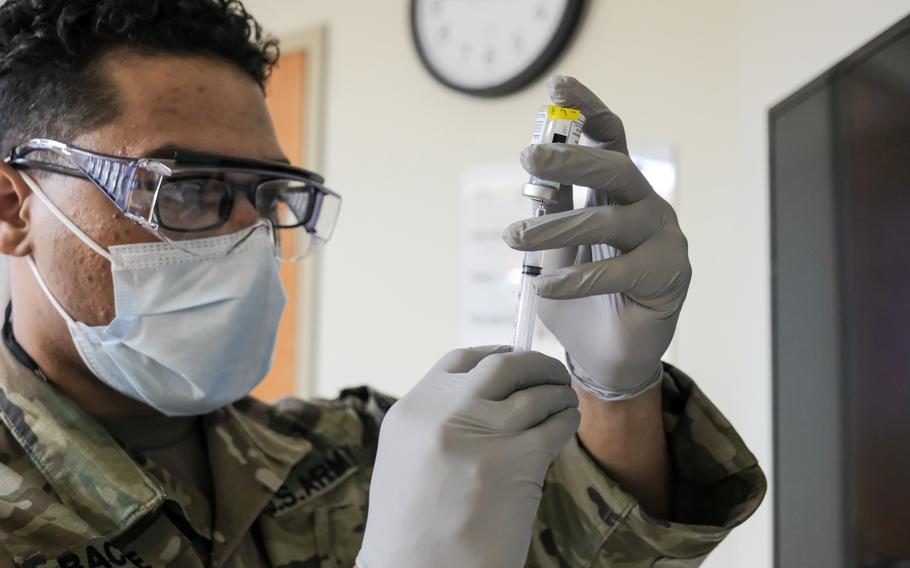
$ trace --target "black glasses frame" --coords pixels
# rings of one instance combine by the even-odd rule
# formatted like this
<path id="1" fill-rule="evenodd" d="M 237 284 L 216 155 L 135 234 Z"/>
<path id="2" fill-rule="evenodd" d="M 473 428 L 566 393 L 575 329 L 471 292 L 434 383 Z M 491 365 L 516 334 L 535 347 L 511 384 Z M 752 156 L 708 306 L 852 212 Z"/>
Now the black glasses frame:
<path id="1" fill-rule="evenodd" d="M 235 186 L 227 182 L 228 196 L 219 212 L 219 220 L 209 226 L 189 228 L 169 226 L 162 222 L 158 193 L 167 179 L 189 177 L 212 178 L 233 174 L 262 176 L 261 180 L 245 191 L 247 198 L 258 208 L 256 200 L 258 188 L 267 183 L 281 180 L 303 182 L 310 193 L 310 198 L 299 222 L 292 225 L 275 224 L 276 228 L 287 229 L 301 227 L 315 235 L 325 199 L 334 198 L 341 202 L 341 196 L 324 186 L 324 178 L 316 173 L 280 162 L 229 157 L 177 150 L 170 159 L 128 158 L 99 153 L 49 139 L 34 139 L 24 144 L 14 147 L 5 161 L 13 166 L 31 168 L 77 178 L 90 180 L 127 216 L 153 231 L 162 228 L 170 231 L 186 233 L 210 231 L 224 225 L 229 219 L 237 193 Z M 149 176 L 157 185 L 150 206 L 137 207 L 130 197 L 140 178 L 148 182 Z M 36 152 L 51 152 L 61 161 L 69 161 L 73 166 L 28 157 Z M 336 217 L 338 208 L 334 207 Z M 334 227 L 334 218 L 330 226 Z"/>

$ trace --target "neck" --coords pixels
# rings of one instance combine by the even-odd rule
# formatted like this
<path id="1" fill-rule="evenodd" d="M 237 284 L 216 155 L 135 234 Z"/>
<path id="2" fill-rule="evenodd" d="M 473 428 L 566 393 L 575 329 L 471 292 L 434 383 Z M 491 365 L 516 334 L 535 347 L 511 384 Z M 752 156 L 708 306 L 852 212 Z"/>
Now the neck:
<path id="1" fill-rule="evenodd" d="M 141 416 L 158 414 L 155 410 L 140 402 L 125 396 L 109 387 L 92 374 L 81 358 L 73 342 L 66 324 L 44 295 L 23 259 L 15 259 L 11 264 L 11 282 L 13 313 L 13 335 L 23 349 L 35 362 L 47 380 L 89 414 L 104 416 Z"/>

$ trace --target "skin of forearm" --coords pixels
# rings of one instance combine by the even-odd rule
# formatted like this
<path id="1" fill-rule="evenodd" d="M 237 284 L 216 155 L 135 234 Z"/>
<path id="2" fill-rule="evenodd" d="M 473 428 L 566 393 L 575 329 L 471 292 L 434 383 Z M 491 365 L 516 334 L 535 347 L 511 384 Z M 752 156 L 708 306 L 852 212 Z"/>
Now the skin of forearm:
<path id="1" fill-rule="evenodd" d="M 578 434 L 581 444 L 610 478 L 617 482 L 639 502 L 646 513 L 659 519 L 669 519 L 671 511 L 671 469 L 662 417 L 661 388 L 653 388 L 640 396 L 630 400 L 620 401 L 604 401 L 577 387 L 579 399 L 579 409 L 582 416 Z"/>

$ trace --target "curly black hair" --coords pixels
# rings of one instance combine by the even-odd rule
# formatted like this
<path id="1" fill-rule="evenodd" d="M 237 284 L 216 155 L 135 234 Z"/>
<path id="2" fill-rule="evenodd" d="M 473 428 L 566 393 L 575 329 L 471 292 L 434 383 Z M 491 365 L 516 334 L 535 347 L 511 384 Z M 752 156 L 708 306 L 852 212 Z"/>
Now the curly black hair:
<path id="1" fill-rule="evenodd" d="M 101 73 L 99 62 L 102 55 L 112 49 L 126 47 L 148 52 L 211 57 L 234 65 L 252 78 L 262 87 L 279 55 L 277 40 L 263 34 L 261 27 L 237 0 L 8 0 L 0 8 L 0 157 L 7 155 L 13 146 L 33 137 L 46 137 L 67 140 L 84 132 L 107 124 L 118 116 L 116 91 Z"/>

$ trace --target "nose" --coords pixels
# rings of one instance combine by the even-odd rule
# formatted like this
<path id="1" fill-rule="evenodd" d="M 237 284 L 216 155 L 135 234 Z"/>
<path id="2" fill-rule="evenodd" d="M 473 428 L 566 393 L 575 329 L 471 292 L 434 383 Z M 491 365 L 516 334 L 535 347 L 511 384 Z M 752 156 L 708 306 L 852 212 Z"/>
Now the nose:
<path id="1" fill-rule="evenodd" d="M 221 228 L 220 232 L 224 234 L 230 234 L 244 230 L 260 220 L 260 216 L 255 206 L 246 195 L 238 194 L 235 199 L 230 216 L 225 225 Z"/>

